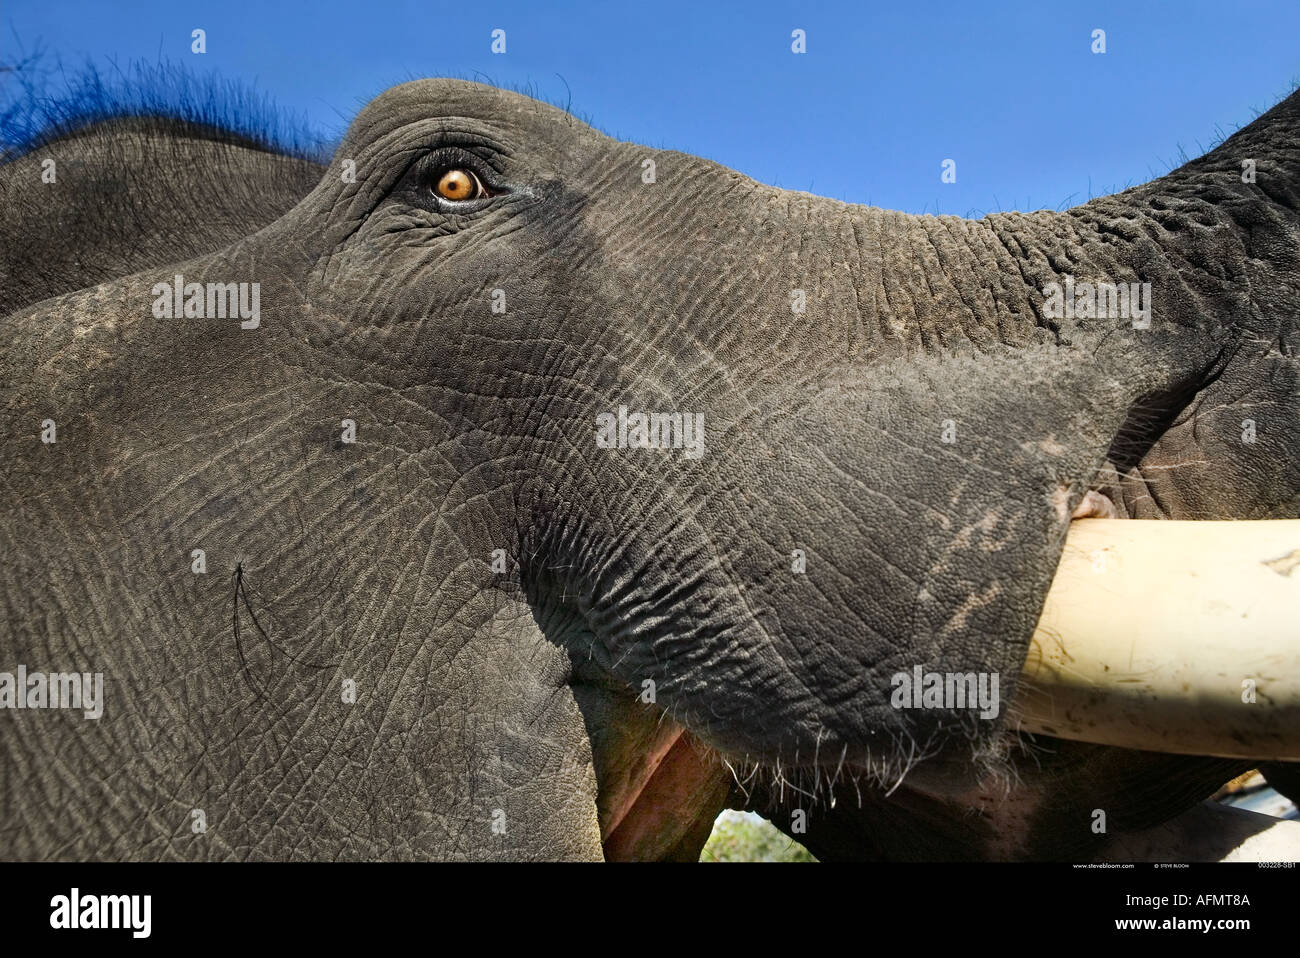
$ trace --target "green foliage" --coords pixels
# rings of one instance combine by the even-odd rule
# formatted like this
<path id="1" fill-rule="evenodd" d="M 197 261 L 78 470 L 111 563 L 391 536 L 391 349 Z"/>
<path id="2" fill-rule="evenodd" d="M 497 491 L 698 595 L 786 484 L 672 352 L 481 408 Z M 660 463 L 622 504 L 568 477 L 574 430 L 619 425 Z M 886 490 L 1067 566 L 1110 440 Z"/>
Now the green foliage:
<path id="1" fill-rule="evenodd" d="M 815 858 L 802 846 L 781 832 L 769 822 L 753 813 L 724 810 L 716 820 L 711 835 L 700 855 L 700 862 L 816 862 Z"/>

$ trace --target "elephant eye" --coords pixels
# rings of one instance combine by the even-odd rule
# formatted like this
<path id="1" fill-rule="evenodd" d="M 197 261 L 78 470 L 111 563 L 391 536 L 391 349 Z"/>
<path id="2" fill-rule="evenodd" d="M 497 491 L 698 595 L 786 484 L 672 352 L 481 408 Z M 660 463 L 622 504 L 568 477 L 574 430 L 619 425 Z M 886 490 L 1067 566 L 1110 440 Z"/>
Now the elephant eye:
<path id="1" fill-rule="evenodd" d="M 490 195 L 473 172 L 464 168 L 454 168 L 445 171 L 437 179 L 435 191 L 441 198 L 451 201 L 463 201 L 477 199 Z"/>

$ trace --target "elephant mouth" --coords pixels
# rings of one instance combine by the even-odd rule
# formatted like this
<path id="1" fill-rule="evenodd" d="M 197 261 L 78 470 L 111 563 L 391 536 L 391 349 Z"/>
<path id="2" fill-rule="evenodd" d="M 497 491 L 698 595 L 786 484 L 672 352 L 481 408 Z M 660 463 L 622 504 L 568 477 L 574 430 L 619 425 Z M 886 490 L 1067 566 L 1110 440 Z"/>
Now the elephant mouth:
<path id="1" fill-rule="evenodd" d="M 1072 513 L 1071 520 L 1091 518 L 1120 518 L 1119 513 L 1112 499 L 1105 494 L 1097 490 L 1090 489 L 1085 494 L 1082 500 Z"/>
<path id="2" fill-rule="evenodd" d="M 611 678 L 584 656 L 577 659 L 569 684 L 586 724 L 596 788 L 596 810 L 604 856 L 607 861 L 674 860 L 695 861 L 731 791 L 732 777 L 719 753 L 665 711 L 647 706 L 620 682 Z"/>
<path id="3" fill-rule="evenodd" d="M 1109 499 L 1099 493 L 1085 498 L 1074 512 L 1060 563 L 1029 647 L 1010 721 L 1010 730 L 1145 751 L 1260 760 L 1300 761 L 1300 602 L 1300 520 L 1232 521 L 1121 520 Z M 601 831 L 607 861 L 691 858 L 709 832 L 717 810 L 726 804 L 735 774 L 720 755 L 680 725 L 662 715 L 651 741 L 642 743 L 635 765 L 600 777 Z"/>
<path id="4" fill-rule="evenodd" d="M 616 782 L 606 776 L 601 788 L 601 826 L 604 855 L 607 861 L 672 860 L 694 860 L 730 788 L 726 772 L 714 752 L 702 744 L 684 727 L 665 719 L 655 746 L 646 754 L 635 773 Z"/>

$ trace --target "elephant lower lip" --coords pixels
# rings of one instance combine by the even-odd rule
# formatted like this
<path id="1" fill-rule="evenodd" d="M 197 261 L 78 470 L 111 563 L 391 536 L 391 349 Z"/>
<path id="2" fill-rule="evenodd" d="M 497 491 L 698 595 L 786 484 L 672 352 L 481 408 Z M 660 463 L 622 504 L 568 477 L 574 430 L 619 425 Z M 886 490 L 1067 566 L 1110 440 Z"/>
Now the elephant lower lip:
<path id="1" fill-rule="evenodd" d="M 1120 518 L 1119 512 L 1114 503 L 1109 497 L 1095 490 L 1089 490 L 1072 513 L 1071 519 L 1096 518 Z"/>
<path id="2" fill-rule="evenodd" d="M 719 775 L 718 763 L 711 753 L 684 728 L 680 728 L 650 760 L 654 764 L 648 775 L 620 798 L 620 811 L 612 816 L 603 840 L 606 861 L 632 861 L 660 857 L 665 846 L 665 836 L 680 833 L 683 839 L 693 829 L 712 828 L 712 819 L 698 821 L 689 813 L 689 809 L 713 807 L 709 801 L 696 801 L 707 792 L 718 792 L 719 802 L 727 784 Z"/>

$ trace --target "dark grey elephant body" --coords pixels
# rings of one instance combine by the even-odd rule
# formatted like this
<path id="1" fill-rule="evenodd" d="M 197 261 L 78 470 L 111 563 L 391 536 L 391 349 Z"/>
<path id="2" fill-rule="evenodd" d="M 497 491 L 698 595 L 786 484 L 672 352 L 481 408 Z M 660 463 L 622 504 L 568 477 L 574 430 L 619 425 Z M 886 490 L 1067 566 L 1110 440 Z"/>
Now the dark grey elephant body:
<path id="1" fill-rule="evenodd" d="M 1090 812 L 1110 808 L 1112 833 L 1158 823 L 1200 800 L 1252 762 L 1149 754 L 1017 735 L 1014 686 L 1075 505 L 1089 489 L 1105 491 L 1130 518 L 1300 517 L 1300 97 L 1293 96 L 1214 151 L 1161 180 L 1063 213 L 917 218 L 769 188 L 695 157 L 615 142 L 550 106 L 471 83 L 423 80 L 390 90 L 362 112 L 328 170 L 168 123 L 127 133 L 110 123 L 58 139 L 0 168 L 0 228 L 31 239 L 8 247 L 1 265 L 6 511 L 1 524 L 6 662 L 106 674 L 107 710 L 99 722 L 20 712 L 4 745 L 0 819 L 7 857 L 693 857 L 723 803 L 810 812 L 806 841 L 819 855 L 943 858 L 1090 857 L 1105 851 Z M 891 708 L 889 676 L 914 667 L 1000 674 L 1007 709 L 992 723 L 960 710 Z M 1042 290 L 1067 275 L 1153 284 L 1152 326 L 1045 316 Z M 597 448 L 596 416 L 625 407 L 702 414 L 706 451 Z M 259 282 L 261 321 L 154 317 L 155 283 Z M 124 157 L 185 155 L 178 175 L 161 168 L 90 202 L 85 185 L 120 180 Z M 448 204 L 429 187 L 448 168 L 472 170 L 490 195 Z M 59 159 L 59 189 L 39 184 L 40 156 Z M 1244 419 L 1263 420 L 1255 444 L 1236 443 Z M 58 423 L 57 443 L 39 441 L 44 420 Z M 207 574 L 192 572 L 193 549 L 205 550 Z"/>

